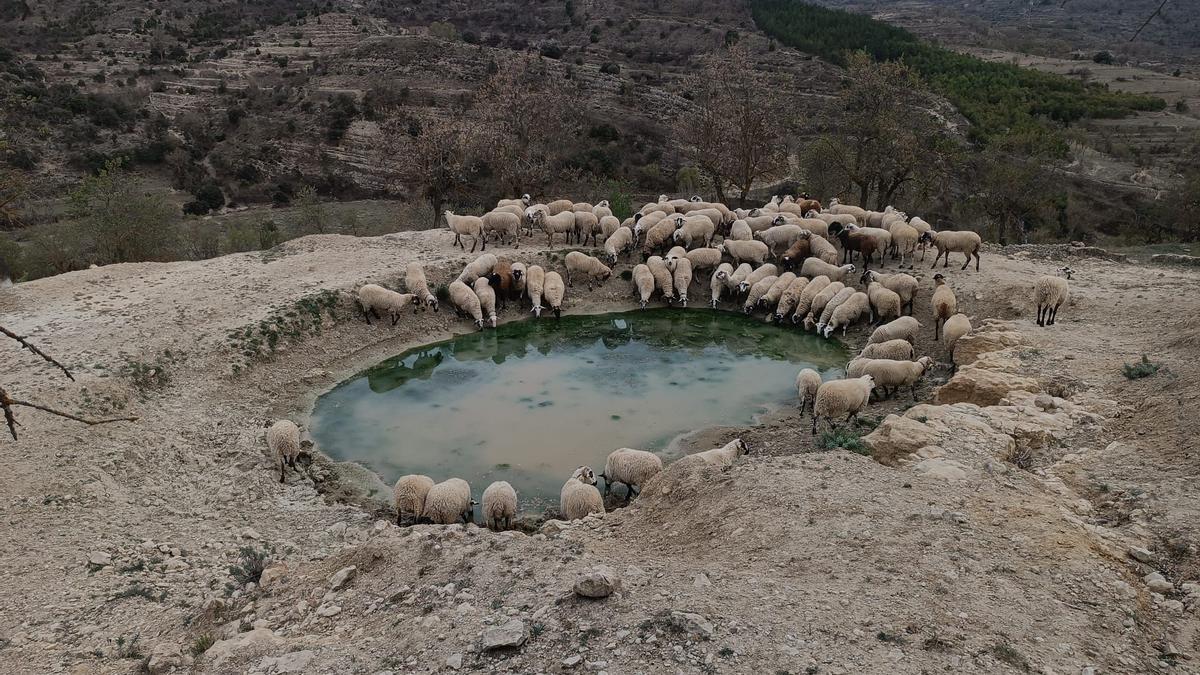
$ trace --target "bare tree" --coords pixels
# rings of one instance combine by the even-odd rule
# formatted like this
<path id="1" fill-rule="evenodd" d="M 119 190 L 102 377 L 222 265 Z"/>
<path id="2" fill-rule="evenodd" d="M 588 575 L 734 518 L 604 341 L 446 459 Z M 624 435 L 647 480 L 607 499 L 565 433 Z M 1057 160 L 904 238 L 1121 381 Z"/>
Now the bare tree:
<path id="1" fill-rule="evenodd" d="M 0 412 L 2 412 L 9 431 L 14 440 L 18 439 L 16 427 L 19 426 L 13 408 L 20 406 L 27 407 L 90 425 L 105 424 L 120 421 L 135 421 L 137 417 L 125 417 L 101 419 L 89 419 L 36 403 L 12 398 L 4 388 L 0 386 Z M 65 366 L 20 336 L 0 325 L 0 333 L 15 341 L 24 348 L 60 369 L 68 379 L 74 381 L 72 374 Z"/>
<path id="2" fill-rule="evenodd" d="M 975 191 L 971 197 L 971 204 L 995 224 L 995 239 L 1003 245 L 1014 241 L 1024 243 L 1027 238 L 1027 225 L 1030 220 L 1039 215 L 1053 203 L 1050 175 L 1035 159 L 1029 159 L 1007 154 L 998 149 L 990 149 L 979 157 Z"/>
<path id="3" fill-rule="evenodd" d="M 383 124 L 385 163 L 393 168 L 394 178 L 403 185 L 412 187 L 433 207 L 433 227 L 438 227 L 443 207 L 457 192 L 470 183 L 479 166 L 480 133 L 477 122 L 468 118 L 463 109 L 452 109 L 441 115 L 429 113 L 406 115 L 391 112 Z"/>
<path id="4" fill-rule="evenodd" d="M 575 147 L 574 138 L 579 130 L 581 119 L 574 99 L 552 84 L 562 82 L 548 71 L 552 66 L 547 61 L 526 56 L 520 56 L 499 64 L 496 72 L 483 84 L 475 95 L 473 110 L 479 117 L 481 129 L 486 140 L 481 146 L 481 156 L 491 168 L 504 197 L 513 197 L 524 193 L 541 194 L 557 175 L 556 169 L 570 148 Z"/>
<path id="5" fill-rule="evenodd" d="M 675 131 L 676 140 L 686 156 L 711 183 L 719 201 L 725 201 L 725 188 L 728 184 L 739 191 L 739 199 L 744 204 L 755 184 L 764 179 L 782 175 L 787 169 L 788 152 L 785 140 L 789 119 L 789 107 L 779 88 L 760 81 L 751 61 L 743 49 L 731 49 L 727 55 L 709 59 L 701 71 L 688 81 L 688 90 L 692 95 L 692 106 L 680 116 Z"/>

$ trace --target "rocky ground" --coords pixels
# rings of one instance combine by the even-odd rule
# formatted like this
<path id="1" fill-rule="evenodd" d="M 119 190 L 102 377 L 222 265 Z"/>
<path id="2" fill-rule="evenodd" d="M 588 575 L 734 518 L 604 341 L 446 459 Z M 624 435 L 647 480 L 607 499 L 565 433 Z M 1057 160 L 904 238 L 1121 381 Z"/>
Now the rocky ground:
<path id="1" fill-rule="evenodd" d="M 274 249 L 198 262 L 116 265 L 49 278 L 0 291 L 0 324 L 25 336 L 72 368 L 75 381 L 8 343 L 2 384 L 15 396 L 93 415 L 137 415 L 138 421 L 88 427 L 18 407 L 20 441 L 5 440 L 0 502 L 5 545 L 0 550 L 0 671 L 16 673 L 233 672 L 747 672 L 788 673 L 999 672 L 1092 673 L 1196 671 L 1198 602 L 1195 357 L 1200 349 L 1200 276 L 1195 268 L 1077 255 L 1067 246 L 986 252 L 981 273 L 952 266 L 947 276 L 978 330 L 960 344 L 957 374 L 942 366 L 919 391 L 925 403 L 898 400 L 871 407 L 876 430 L 863 439 L 871 456 L 840 450 L 815 453 L 806 420 L 781 410 L 750 429 L 713 429 L 689 440 L 701 448 L 741 434 L 756 451 L 725 472 L 665 471 L 632 506 L 568 525 L 553 520 L 533 535 L 456 526 L 394 527 L 378 498 L 385 487 L 366 471 L 318 458 L 282 485 L 264 453 L 263 424 L 284 415 L 302 422 L 316 395 L 362 367 L 412 345 L 471 329 L 448 312 L 421 314 L 398 326 L 367 326 L 353 315 L 344 292 L 367 280 L 397 284 L 409 259 L 424 260 L 432 283 L 442 283 L 467 259 L 444 232 L 409 232 L 376 238 L 313 235 Z M 1070 302 L 1053 328 L 1033 324 L 1029 284 L 1064 258 L 1076 269 Z M 630 307 L 629 282 L 615 278 L 594 292 L 571 289 L 568 312 Z M 915 312 L 927 325 L 916 346 L 944 362 L 948 355 L 933 340 L 928 301 L 931 271 L 918 269 L 924 287 Z M 1144 354 L 1164 367 L 1151 377 L 1127 381 L 1121 367 Z M 561 268 L 559 257 L 530 242 L 511 254 Z"/>

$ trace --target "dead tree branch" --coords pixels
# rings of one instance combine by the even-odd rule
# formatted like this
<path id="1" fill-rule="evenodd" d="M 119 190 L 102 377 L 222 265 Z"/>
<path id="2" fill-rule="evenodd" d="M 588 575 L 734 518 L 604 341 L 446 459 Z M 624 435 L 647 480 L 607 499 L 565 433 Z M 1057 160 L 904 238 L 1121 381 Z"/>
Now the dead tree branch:
<path id="1" fill-rule="evenodd" d="M 89 419 L 35 403 L 11 398 L 5 390 L 0 387 L 0 408 L 3 412 L 5 420 L 13 439 L 17 440 L 16 426 L 18 426 L 11 406 L 24 406 L 69 419 L 91 426 L 123 421 L 135 421 L 139 418 L 133 416 L 98 419 Z"/>
<path id="2" fill-rule="evenodd" d="M 1129 40 L 1131 42 L 1135 40 L 1146 26 L 1157 16 L 1158 16 L 1169 0 L 1163 0 L 1156 9 L 1141 25 Z"/>
<path id="3" fill-rule="evenodd" d="M 73 377 L 69 370 L 62 364 L 27 341 L 22 337 L 15 334 L 2 326 L 0 326 L 0 332 L 16 341 L 21 345 L 36 355 L 41 357 L 45 360 L 61 369 L 69 380 L 74 381 Z"/>

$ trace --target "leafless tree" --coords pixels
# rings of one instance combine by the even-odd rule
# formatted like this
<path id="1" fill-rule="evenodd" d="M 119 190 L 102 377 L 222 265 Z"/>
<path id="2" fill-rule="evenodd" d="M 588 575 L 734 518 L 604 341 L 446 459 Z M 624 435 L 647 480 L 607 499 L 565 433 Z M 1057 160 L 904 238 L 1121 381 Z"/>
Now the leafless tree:
<path id="1" fill-rule="evenodd" d="M 124 417 L 101 419 L 89 419 L 59 410 L 45 405 L 13 398 L 4 388 L 0 386 L 0 410 L 3 414 L 7 426 L 13 439 L 17 440 L 17 426 L 19 426 L 13 408 L 20 406 L 27 407 L 90 425 L 105 424 L 120 421 L 135 421 L 137 417 Z M 68 379 L 75 381 L 68 368 L 20 336 L 0 325 L 0 333 L 15 341 L 22 347 L 60 369 Z"/>
<path id="2" fill-rule="evenodd" d="M 481 135 L 478 122 L 469 118 L 464 110 L 458 107 L 437 115 L 433 112 L 404 114 L 399 111 L 389 111 L 382 126 L 384 137 L 382 150 L 385 154 L 385 164 L 392 167 L 393 178 L 400 184 L 414 188 L 421 197 L 429 203 L 433 211 L 433 226 L 437 227 L 444 206 L 455 194 L 469 183 L 478 170 Z"/>
<path id="3" fill-rule="evenodd" d="M 779 89 L 760 79 L 746 53 L 740 49 L 733 49 L 723 56 L 710 58 L 701 71 L 688 81 L 688 90 L 692 96 L 692 106 L 680 115 L 675 131 L 676 141 L 686 156 L 710 182 L 719 201 L 725 201 L 725 186 L 736 188 L 743 205 L 754 185 L 765 179 L 780 176 L 787 170 L 788 151 L 785 139 L 789 120 L 789 107 Z"/>

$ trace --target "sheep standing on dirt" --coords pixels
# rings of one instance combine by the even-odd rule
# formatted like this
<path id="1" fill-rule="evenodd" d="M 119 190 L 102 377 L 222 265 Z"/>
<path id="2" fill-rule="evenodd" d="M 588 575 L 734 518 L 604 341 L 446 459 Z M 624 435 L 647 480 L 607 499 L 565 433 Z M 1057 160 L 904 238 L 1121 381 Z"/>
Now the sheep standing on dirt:
<path id="1" fill-rule="evenodd" d="M 921 324 L 914 318 L 910 316 L 903 316 L 876 328 L 869 337 L 867 343 L 872 344 L 885 342 L 897 339 L 903 339 L 913 344 Z"/>
<path id="2" fill-rule="evenodd" d="M 783 318 L 793 313 L 799 302 L 801 295 L 810 283 L 807 278 L 793 275 L 794 278 L 781 294 L 773 316 L 774 321 L 781 322 Z"/>
<path id="3" fill-rule="evenodd" d="M 957 304 L 956 297 L 953 291 L 946 283 L 943 275 L 937 274 L 934 279 L 936 285 L 931 302 L 935 317 L 935 341 L 939 339 L 941 326 L 944 322 L 957 312 Z"/>
<path id="4" fill-rule="evenodd" d="M 894 395 L 900 386 L 910 386 L 913 400 L 916 401 L 916 383 L 933 365 L 933 360 L 927 356 L 923 356 L 916 361 L 877 359 L 868 360 L 866 364 L 862 366 L 862 372 L 872 377 L 876 386 L 882 387 L 885 399 Z M 889 394 L 888 387 L 893 388 Z"/>
<path id="5" fill-rule="evenodd" d="M 666 249 L 673 241 L 673 236 L 678 223 L 683 221 L 682 216 L 673 216 L 664 219 L 646 229 L 642 245 L 643 255 L 648 258 L 653 254 L 659 253 Z"/>
<path id="6" fill-rule="evenodd" d="M 531 303 L 531 312 L 535 314 L 535 317 L 540 318 L 540 314 L 543 308 L 541 303 L 544 290 L 545 276 L 545 271 L 541 266 L 535 265 L 530 265 L 527 271 L 526 278 L 526 294 L 529 298 Z"/>
<path id="7" fill-rule="evenodd" d="M 714 272 L 710 278 L 710 287 L 711 297 L 710 306 L 714 309 L 716 309 L 723 292 L 727 287 L 729 276 L 733 274 L 733 266 L 729 263 L 721 263 Z"/>
<path id="8" fill-rule="evenodd" d="M 864 375 L 856 378 L 830 381 L 820 384 L 814 400 L 813 411 L 812 435 L 816 434 L 819 422 L 823 417 L 832 429 L 837 429 L 833 418 L 846 413 L 846 422 L 856 418 L 858 414 L 869 402 L 874 383 L 872 376 Z"/>
<path id="9" fill-rule="evenodd" d="M 816 332 L 819 334 L 823 332 L 834 312 L 839 306 L 854 296 L 857 291 L 851 286 L 845 286 L 831 297 L 818 316 L 814 310 L 811 315 L 819 317 L 816 321 Z M 806 320 L 805 325 L 806 330 L 812 327 L 812 322 Z"/>
<path id="10" fill-rule="evenodd" d="M 888 274 L 868 270 L 864 272 L 860 279 L 861 284 L 868 285 L 873 282 L 877 282 L 898 295 L 901 302 L 901 315 L 906 307 L 910 316 L 913 311 L 913 304 L 919 285 L 918 280 L 910 275 L 902 273 Z"/>
<path id="11" fill-rule="evenodd" d="M 686 252 L 685 256 L 692 264 L 693 274 L 698 273 L 703 270 L 715 270 L 721 263 L 722 254 L 717 249 L 709 247 L 693 249 Z"/>
<path id="12" fill-rule="evenodd" d="M 482 316 L 489 322 L 492 328 L 496 328 L 497 324 L 496 301 L 496 293 L 488 277 L 481 277 L 475 281 L 473 290 L 478 298 Z"/>
<path id="13" fill-rule="evenodd" d="M 580 466 L 564 484 L 560 492 L 560 509 L 562 517 L 566 520 L 573 520 L 580 519 L 592 513 L 604 513 L 604 505 L 602 496 L 595 486 L 595 477 L 592 469 L 587 466 Z"/>
<path id="14" fill-rule="evenodd" d="M 976 271 L 979 272 L 980 262 L 980 251 L 982 243 L 981 237 L 977 233 L 969 231 L 950 231 L 936 232 L 931 230 L 920 235 L 919 242 L 924 245 L 932 244 L 938 251 L 931 269 L 935 267 L 939 258 L 944 255 L 945 259 L 943 267 L 947 267 L 951 251 L 962 253 L 966 256 L 966 260 L 960 269 L 965 270 L 974 256 L 976 264 Z"/>
<path id="15" fill-rule="evenodd" d="M 510 239 L 515 248 L 518 244 L 521 221 L 521 217 L 505 210 L 492 210 L 481 217 L 482 226 L 485 242 L 489 235 L 494 235 L 499 243 L 504 243 Z"/>
<path id="16" fill-rule="evenodd" d="M 1038 278 L 1034 286 L 1034 298 L 1037 309 L 1037 325 L 1044 326 L 1054 325 L 1059 307 L 1069 299 L 1069 285 L 1068 281 L 1074 272 L 1070 267 L 1062 267 L 1057 272 L 1057 276 L 1044 275 Z"/>
<path id="17" fill-rule="evenodd" d="M 423 267 L 417 262 L 410 262 L 406 268 L 405 282 L 407 291 L 415 295 L 418 302 L 424 307 L 432 308 L 434 312 L 438 311 L 439 303 L 436 297 L 429 290 Z"/>
<path id="18" fill-rule="evenodd" d="M 290 420 L 279 420 L 269 427 L 266 433 L 266 440 L 270 453 L 279 461 L 280 471 L 280 483 L 284 483 L 286 470 L 289 466 L 294 469 L 301 450 L 300 431 L 298 426 Z"/>
<path id="19" fill-rule="evenodd" d="M 763 265 L 752 271 L 739 283 L 737 289 L 739 293 L 745 293 L 763 279 L 767 277 L 777 277 L 778 271 L 776 266 L 768 263 Z"/>
<path id="20" fill-rule="evenodd" d="M 808 310 L 803 316 L 799 313 L 799 306 L 793 317 L 793 323 L 804 322 L 804 330 L 809 330 L 817 322 L 817 318 L 822 314 L 827 306 L 835 296 L 847 288 L 843 283 L 834 281 L 827 284 L 812 296 Z M 815 282 L 815 280 L 810 285 L 810 289 Z"/>
<path id="21" fill-rule="evenodd" d="M 829 338 L 835 329 L 840 327 L 843 331 L 843 337 L 845 337 L 848 326 L 869 312 L 870 301 L 867 295 L 861 292 L 856 292 L 843 302 L 838 305 L 831 314 L 828 322 L 824 328 L 824 337 Z"/>
<path id="22" fill-rule="evenodd" d="M 373 313 L 378 320 L 382 320 L 381 312 L 390 317 L 392 325 L 396 325 L 400 315 L 405 309 L 416 305 L 416 296 L 410 293 L 406 294 L 401 294 L 374 284 L 366 284 L 359 289 L 357 296 L 357 301 L 360 308 L 368 325 L 371 323 L 370 317 Z"/>
<path id="23" fill-rule="evenodd" d="M 875 323 L 882 323 L 884 319 L 892 320 L 901 316 L 902 301 L 899 294 L 887 288 L 878 282 L 870 282 L 867 287 L 867 295 L 870 301 L 871 321 Z"/>
<path id="24" fill-rule="evenodd" d="M 913 360 L 916 352 L 911 342 L 903 339 L 894 339 L 883 342 L 867 344 L 861 351 L 859 357 L 869 359 Z"/>
<path id="25" fill-rule="evenodd" d="M 855 267 L 852 263 L 840 266 L 831 265 L 820 259 L 811 257 L 805 260 L 801 268 L 800 275 L 810 278 L 814 278 L 818 276 L 826 276 L 832 281 L 844 282 L 849 274 L 853 274 Z"/>
<path id="26" fill-rule="evenodd" d="M 740 456 L 749 454 L 750 450 L 747 444 L 738 438 L 721 447 L 685 456 L 676 462 L 677 465 L 692 467 L 711 466 L 721 468 L 727 468 L 732 466 Z"/>
<path id="27" fill-rule="evenodd" d="M 651 478 L 663 469 L 662 458 L 651 452 L 627 448 L 619 448 L 608 455 L 604 471 L 600 476 L 605 482 L 605 497 L 609 494 L 614 484 L 623 483 L 626 487 L 625 503 L 629 503 L 636 485 L 639 489 Z"/>
<path id="28" fill-rule="evenodd" d="M 492 530 L 498 531 L 510 529 L 517 513 L 517 494 L 513 487 L 506 481 L 495 481 L 486 488 L 481 497 L 481 515 L 485 526 Z"/>
<path id="29" fill-rule="evenodd" d="M 796 380 L 797 395 L 800 400 L 800 406 L 799 413 L 802 418 L 806 406 L 811 409 L 814 404 L 817 391 L 822 383 L 822 378 L 818 372 L 810 368 L 806 368 L 799 371 Z"/>
<path id="30" fill-rule="evenodd" d="M 746 299 L 743 306 L 744 313 L 749 314 L 753 312 L 758 306 L 760 301 L 777 281 L 778 277 L 774 275 L 768 275 L 760 279 L 749 288 Z"/>
<path id="31" fill-rule="evenodd" d="M 742 285 L 754 271 L 752 266 L 748 263 L 742 263 L 727 277 L 726 282 L 727 288 L 732 292 L 736 294 L 741 292 Z"/>
<path id="32" fill-rule="evenodd" d="M 486 250 L 486 241 L 483 237 L 483 220 L 477 216 L 464 215 L 458 216 L 447 210 L 443 213 L 448 229 L 455 234 L 454 244 L 459 246 L 465 251 L 465 245 L 462 241 L 463 236 L 472 236 L 473 243 L 471 253 L 475 251 L 476 245 L 482 242 L 483 246 L 482 250 Z"/>
<path id="33" fill-rule="evenodd" d="M 529 207 L 531 201 L 531 197 L 527 192 L 518 199 L 500 199 L 497 203 L 497 207 L 512 206 L 517 206 L 521 208 Z"/>
<path id="34" fill-rule="evenodd" d="M 778 276 L 775 282 L 759 300 L 759 305 L 768 309 L 768 312 L 776 308 L 783 294 L 795 281 L 797 277 L 793 272 L 784 272 Z"/>
<path id="35" fill-rule="evenodd" d="M 588 278 L 588 290 L 592 290 L 592 282 L 602 283 L 610 277 L 612 273 L 611 269 L 605 265 L 598 259 L 578 251 L 571 251 L 566 255 L 564 260 L 567 272 L 567 285 L 573 285 L 573 276 L 584 275 Z"/>
<path id="36" fill-rule="evenodd" d="M 595 237 L 600 231 L 599 221 L 598 217 L 589 210 L 587 211 L 577 211 L 574 213 L 575 219 L 575 233 L 576 241 L 584 246 L 589 238 L 595 246 Z"/>
<path id="37" fill-rule="evenodd" d="M 451 302 L 460 316 L 465 315 L 471 317 L 478 328 L 482 330 L 484 325 L 482 310 L 479 297 L 472 288 L 461 281 L 456 280 L 449 284 L 448 291 Z"/>
<path id="38" fill-rule="evenodd" d="M 567 199 L 559 199 L 551 202 L 546 205 L 547 211 L 549 215 L 557 215 L 564 212 L 569 212 L 573 213 L 573 209 L 576 203 L 571 200 Z"/>
<path id="39" fill-rule="evenodd" d="M 688 216 L 673 234 L 673 241 L 690 250 L 694 245 L 708 247 L 715 233 L 715 226 L 709 218 L 702 216 Z"/>
<path id="40" fill-rule="evenodd" d="M 623 226 L 616 229 L 611 236 L 607 237 L 604 243 L 604 248 L 606 253 L 609 257 L 611 263 L 615 264 L 621 254 L 633 249 L 634 243 L 634 236 L 631 229 Z"/>
<path id="41" fill-rule="evenodd" d="M 800 294 L 793 311 L 792 320 L 794 324 L 800 322 L 810 311 L 815 298 L 832 283 L 828 277 L 824 276 L 818 276 L 809 281 Z M 830 296 L 837 291 L 836 290 L 830 293 Z M 806 279 L 806 277 L 801 276 L 800 279 Z"/>
<path id="42" fill-rule="evenodd" d="M 676 260 L 672 279 L 674 288 L 678 295 L 682 307 L 686 308 L 688 300 L 688 291 L 693 278 L 692 264 L 690 259 L 684 257 Z"/>
<path id="43" fill-rule="evenodd" d="M 404 475 L 397 481 L 393 489 L 393 502 L 396 513 L 396 523 L 398 527 L 404 524 L 405 519 L 414 520 L 422 515 L 426 497 L 434 482 L 429 476 L 416 474 Z"/>
<path id="44" fill-rule="evenodd" d="M 969 333 L 972 328 L 970 320 L 965 314 L 958 313 L 949 318 L 942 327 L 942 337 L 943 343 L 948 350 L 953 370 L 957 370 L 957 365 L 954 359 L 954 349 L 957 342 L 961 337 Z"/>
<path id="45" fill-rule="evenodd" d="M 498 258 L 494 255 L 489 253 L 481 255 L 466 265 L 460 274 L 456 279 L 466 284 L 473 284 L 477 278 L 490 274 L 498 263 Z"/>
<path id="46" fill-rule="evenodd" d="M 565 295 L 565 286 L 562 278 L 556 271 L 546 272 L 543 293 L 546 301 L 550 308 L 554 312 L 556 320 L 561 317 L 561 308 Z"/>
<path id="47" fill-rule="evenodd" d="M 673 276 L 664 259 L 660 256 L 651 256 L 646 259 L 646 264 L 653 276 L 656 284 L 661 293 L 664 300 L 670 305 L 675 299 L 673 283 Z"/>
<path id="48" fill-rule="evenodd" d="M 514 264 L 503 258 L 497 262 L 491 273 L 486 276 L 492 288 L 495 292 L 497 303 L 500 309 L 505 309 L 508 299 L 515 299 L 515 285 Z"/>
<path id="49" fill-rule="evenodd" d="M 575 231 L 575 214 L 570 209 L 553 214 L 549 214 L 543 211 L 535 211 L 532 216 L 533 224 L 544 232 L 547 236 L 547 247 L 552 246 L 554 234 L 563 234 L 569 244 L 572 235 Z"/>
<path id="50" fill-rule="evenodd" d="M 731 225 L 728 236 L 725 237 L 726 240 L 735 241 L 749 241 L 753 239 L 753 232 L 746 220 L 738 219 Z"/>
<path id="51" fill-rule="evenodd" d="M 769 248 L 764 242 L 756 240 L 744 241 L 728 240 L 715 247 L 723 253 L 730 256 L 736 264 L 747 262 L 762 266 L 768 256 Z"/>
<path id="52" fill-rule="evenodd" d="M 655 290 L 655 279 L 649 268 L 646 264 L 637 264 L 632 271 L 632 277 L 640 302 L 640 308 L 645 309 Z"/>
<path id="53" fill-rule="evenodd" d="M 474 523 L 473 507 L 477 503 L 472 500 L 470 486 L 466 481 L 458 478 L 450 478 L 431 487 L 426 495 L 424 509 L 418 522 L 447 525 L 457 523 L 461 520 L 466 523 Z"/>

